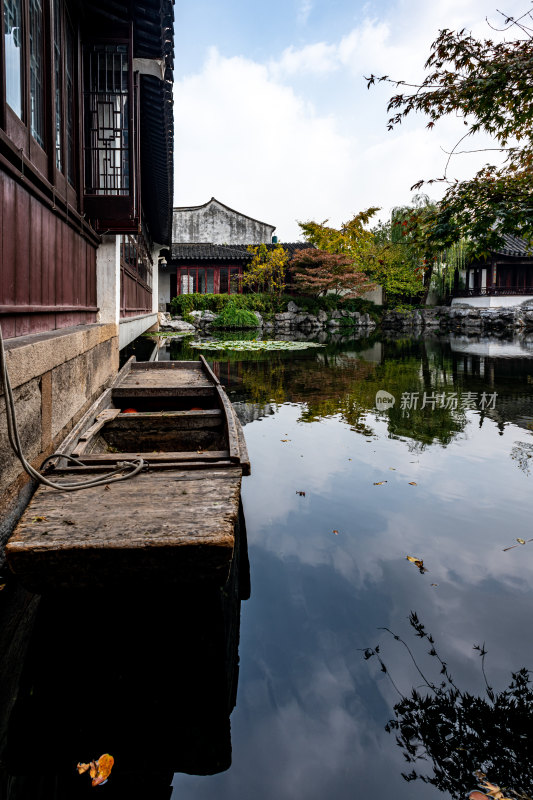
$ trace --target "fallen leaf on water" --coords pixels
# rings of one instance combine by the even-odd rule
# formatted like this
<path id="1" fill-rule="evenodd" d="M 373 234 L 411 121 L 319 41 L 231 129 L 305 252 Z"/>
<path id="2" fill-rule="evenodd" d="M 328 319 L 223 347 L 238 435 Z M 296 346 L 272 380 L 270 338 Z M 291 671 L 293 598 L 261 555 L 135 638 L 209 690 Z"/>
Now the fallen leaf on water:
<path id="1" fill-rule="evenodd" d="M 35 516 L 30 520 L 33 522 L 38 522 L 47 521 L 47 520 L 46 516 Z"/>
<path id="2" fill-rule="evenodd" d="M 75 521 L 74 521 L 70 519 L 64 519 L 63 522 L 63 524 L 71 526 L 73 526 L 76 524 Z"/>
<path id="3" fill-rule="evenodd" d="M 288 439 L 281 439 L 280 441 L 284 442 L 288 442 L 292 440 Z"/>
<path id="4" fill-rule="evenodd" d="M 106 782 L 111 772 L 114 762 L 114 758 L 108 754 L 103 754 L 96 763 L 97 767 L 97 773 L 92 782 L 93 787 L 100 785 Z"/>
<path id="5" fill-rule="evenodd" d="M 109 485 L 105 485 L 104 490 L 105 490 L 109 491 L 110 490 L 110 486 Z"/>
<path id="6" fill-rule="evenodd" d="M 422 574 L 423 574 L 428 571 L 427 568 L 424 567 L 423 560 L 417 558 L 412 556 L 407 556 L 406 559 L 407 560 L 415 564 L 421 573 Z"/>
<path id="7" fill-rule="evenodd" d="M 517 545 L 513 545 L 503 549 L 502 551 L 505 552 L 511 549 L 515 548 L 519 545 L 524 545 L 529 542 L 533 541 L 533 539 L 526 540 L 519 538 L 515 539 L 518 543 Z"/>
<path id="8" fill-rule="evenodd" d="M 335 535 L 338 535 L 339 533 L 339 531 L 338 530 L 334 530 L 331 532 Z"/>
<path id="9" fill-rule="evenodd" d="M 386 483 L 387 483 L 386 479 L 385 481 L 376 482 L 375 481 L 373 485 L 382 485 Z"/>
<path id="10" fill-rule="evenodd" d="M 396 471 L 396 468 L 389 468 L 389 470 Z"/>
<path id="11" fill-rule="evenodd" d="M 305 491 L 298 491 L 297 489 L 296 493 L 297 495 L 305 497 L 306 495 Z"/>
<path id="12" fill-rule="evenodd" d="M 431 586 L 434 587 L 438 587 L 438 584 L 436 583 L 432 583 Z"/>
<path id="13" fill-rule="evenodd" d="M 409 482 L 409 485 L 415 486 L 418 484 L 415 482 Z"/>
<path id="14" fill-rule="evenodd" d="M 77 768 L 80 775 L 88 771 L 91 778 L 91 785 L 94 787 L 104 784 L 108 779 L 114 764 L 114 758 L 108 754 L 103 754 L 98 760 L 88 763 L 78 763 Z"/>
<path id="15" fill-rule="evenodd" d="M 489 798 L 493 798 L 493 800 L 511 800 L 508 798 L 504 797 L 503 792 L 498 785 L 493 784 L 488 781 L 480 779 L 479 784 L 485 791 Z M 480 800 L 480 798 L 477 799 Z"/>

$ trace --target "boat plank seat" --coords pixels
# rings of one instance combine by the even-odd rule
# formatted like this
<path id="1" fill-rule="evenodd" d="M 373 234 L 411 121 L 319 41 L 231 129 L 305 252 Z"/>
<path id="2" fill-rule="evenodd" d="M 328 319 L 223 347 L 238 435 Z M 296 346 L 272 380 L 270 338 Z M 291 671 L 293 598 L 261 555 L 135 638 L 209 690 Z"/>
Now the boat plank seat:
<path id="1" fill-rule="evenodd" d="M 143 472 L 136 477 L 134 483 L 127 481 L 94 487 L 77 492 L 56 491 L 44 486 L 38 489 L 7 546 L 11 569 L 27 587 L 36 592 L 125 580 L 143 574 L 163 575 L 172 581 L 206 578 L 222 586 L 226 580 L 234 546 L 234 530 L 238 514 L 242 472 L 241 468 L 212 469 L 208 467 L 199 472 L 182 470 Z M 71 471 L 71 479 L 76 480 L 76 471 Z"/>
<path id="2" fill-rule="evenodd" d="M 196 393 L 213 394 L 213 383 L 199 365 L 194 362 L 160 362 L 161 366 L 149 369 L 136 363 L 133 364 L 131 369 L 113 388 L 113 397 L 128 397 L 157 395 L 162 396 L 183 395 L 192 396 Z"/>
<path id="3" fill-rule="evenodd" d="M 109 467 L 113 467 L 117 461 L 132 460 L 142 457 L 148 464 L 154 464 L 166 462 L 197 461 L 207 462 L 211 461 L 215 462 L 229 460 L 229 450 L 209 451 L 196 450 L 196 451 L 158 452 L 151 453 L 141 452 L 99 453 L 93 453 L 83 454 L 79 457 L 88 465 L 105 464 Z"/>

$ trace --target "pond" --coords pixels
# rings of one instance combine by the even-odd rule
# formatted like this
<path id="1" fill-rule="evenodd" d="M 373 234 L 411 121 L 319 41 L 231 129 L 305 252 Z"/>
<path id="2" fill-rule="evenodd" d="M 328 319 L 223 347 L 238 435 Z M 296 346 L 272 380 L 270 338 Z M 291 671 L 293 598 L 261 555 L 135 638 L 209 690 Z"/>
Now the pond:
<path id="1" fill-rule="evenodd" d="M 491 782 L 532 793 L 531 745 L 522 738 L 529 711 L 513 719 L 502 696 L 496 710 L 487 696 L 484 674 L 496 694 L 510 686 L 512 672 L 533 666 L 533 645 L 530 634 L 533 605 L 532 477 L 533 459 L 533 367 L 531 343 L 429 338 L 422 339 L 339 341 L 317 351 L 259 355 L 206 353 L 239 411 L 252 461 L 252 475 L 242 483 L 251 569 L 251 598 L 242 608 L 238 699 L 232 718 L 232 768 L 210 779 L 177 775 L 174 780 L 175 794 L 192 798 L 279 798 L 428 797 L 442 794 L 419 778 L 408 782 L 401 774 L 425 776 L 449 796 L 461 797 L 477 786 L 474 770 L 483 769 Z M 429 760 L 408 763 L 404 755 L 420 735 Z M 384 729 L 390 719 L 397 719 L 404 727 L 404 748 Z M 408 621 L 413 611 L 433 639 L 437 656 L 427 655 L 434 647 Z M 380 390 L 394 396 L 394 406 L 375 406 Z M 418 688 L 420 700 L 396 706 Z M 440 694 L 423 685 L 446 683 Z M 184 345 L 171 351 L 172 357 L 184 358 Z M 423 561 L 422 570 L 406 557 Z M 426 694 L 435 701 L 424 707 Z M 485 647 L 484 658 L 474 645 Z"/>
<path id="2" fill-rule="evenodd" d="M 526 670 L 533 669 L 533 641 L 530 634 L 533 605 L 533 342 L 441 337 L 360 340 L 330 336 L 324 347 L 294 351 L 205 353 L 239 412 L 250 455 L 253 474 L 242 481 L 252 591 L 241 607 L 238 685 L 233 685 L 231 728 L 217 706 L 221 636 L 207 599 L 168 597 L 156 607 L 143 594 L 109 614 L 101 598 L 80 608 L 50 601 L 47 626 L 36 628 L 20 681 L 32 691 L 53 692 L 42 708 L 61 704 L 61 679 L 79 694 L 79 707 L 69 711 L 68 724 L 41 726 L 24 754 L 25 733 L 0 725 L 21 761 L 40 751 L 60 753 L 74 739 L 95 750 L 97 723 L 104 727 L 119 686 L 124 730 L 114 730 L 138 761 L 138 781 L 117 797 L 169 797 L 193 800 L 320 800 L 324 799 L 465 797 L 479 785 L 478 769 L 508 791 L 533 796 L 532 700 Z M 40 760 L 36 768 L 40 780 L 0 783 L 12 788 L 9 800 L 85 796 L 74 780 L 64 792 L 41 777 L 53 768 Z M 182 341 L 161 345 L 159 358 L 196 359 L 198 352 Z M 96 717 L 91 736 L 76 740 L 76 720 L 85 715 Z M 49 651 L 61 652 L 64 674 L 53 677 L 46 662 Z M 113 746 L 107 732 L 102 730 L 101 751 Z M 144 710 L 158 705 L 160 725 Z M 113 780 L 97 791 L 113 793 Z"/>

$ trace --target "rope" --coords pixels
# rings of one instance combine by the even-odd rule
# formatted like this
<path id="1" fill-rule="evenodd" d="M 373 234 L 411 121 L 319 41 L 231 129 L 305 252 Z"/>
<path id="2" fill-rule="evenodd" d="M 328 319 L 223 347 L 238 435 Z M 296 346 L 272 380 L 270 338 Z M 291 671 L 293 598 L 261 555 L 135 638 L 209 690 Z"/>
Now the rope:
<path id="1" fill-rule="evenodd" d="M 116 468 L 110 472 L 87 481 L 58 483 L 52 482 L 36 469 L 26 460 L 21 445 L 16 415 L 15 404 L 8 371 L 1 326 L 0 324 L 0 385 L 3 386 L 6 406 L 7 427 L 9 442 L 15 454 L 30 477 L 39 482 L 53 489 L 64 491 L 74 491 L 125 480 L 132 478 L 142 470 L 145 464 L 144 460 L 141 458 L 130 461 L 117 461 Z M 64 458 L 81 466 L 88 466 L 80 460 L 72 456 L 56 452 L 45 459 L 42 466 L 53 458 Z M 132 469 L 128 473 L 122 474 L 126 469 Z"/>

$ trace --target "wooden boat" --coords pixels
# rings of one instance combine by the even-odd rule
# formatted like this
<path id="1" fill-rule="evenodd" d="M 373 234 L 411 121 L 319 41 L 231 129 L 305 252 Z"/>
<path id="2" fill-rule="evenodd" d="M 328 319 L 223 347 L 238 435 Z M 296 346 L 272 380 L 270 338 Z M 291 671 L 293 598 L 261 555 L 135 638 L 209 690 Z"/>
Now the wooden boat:
<path id="1" fill-rule="evenodd" d="M 242 429 L 227 395 L 203 357 L 197 362 L 128 362 L 111 385 L 82 418 L 62 444 L 46 477 L 56 482 L 82 482 L 108 472 L 122 462 L 143 458 L 144 468 L 133 478 L 74 491 L 57 490 L 43 485 L 38 489 L 6 546 L 9 567 L 26 587 L 38 593 L 54 589 L 96 586 L 141 579 L 186 582 L 206 580 L 223 586 L 229 573 L 238 523 L 241 479 L 251 471 Z M 67 461 L 66 455 L 76 457 L 82 465 Z"/>

